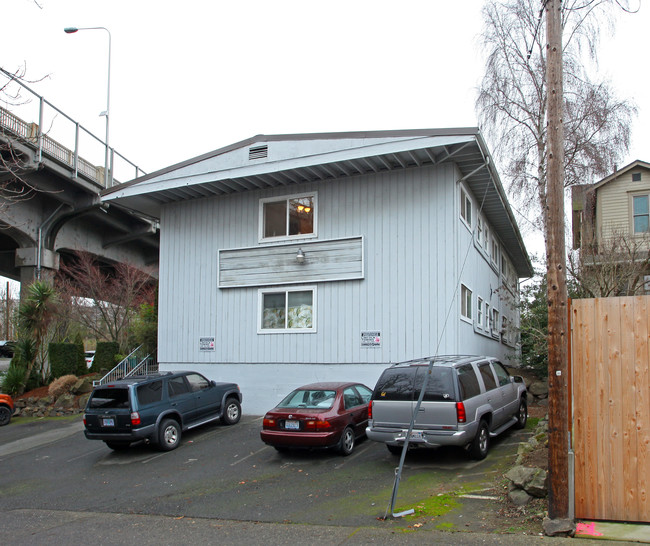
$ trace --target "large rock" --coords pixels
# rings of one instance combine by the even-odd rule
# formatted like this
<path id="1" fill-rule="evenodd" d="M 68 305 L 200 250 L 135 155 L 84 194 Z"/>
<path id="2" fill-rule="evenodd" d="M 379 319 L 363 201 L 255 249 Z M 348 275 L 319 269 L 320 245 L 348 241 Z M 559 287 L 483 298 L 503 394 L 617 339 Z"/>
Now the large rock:
<path id="1" fill-rule="evenodd" d="M 71 391 L 74 394 L 81 394 L 90 393 L 93 388 L 92 382 L 87 378 L 81 378 L 72 386 Z"/>
<path id="2" fill-rule="evenodd" d="M 58 409 L 65 409 L 72 408 L 75 404 L 75 397 L 70 394 L 63 394 L 55 401 L 54 407 Z"/>
<path id="3" fill-rule="evenodd" d="M 558 536 L 568 537 L 567 536 L 573 537 L 575 534 L 576 526 L 574 520 L 566 519 L 554 519 L 544 518 L 543 523 L 543 528 L 545 535 L 553 537 Z"/>
<path id="4" fill-rule="evenodd" d="M 547 496 L 547 472 L 539 468 L 530 468 L 519 465 L 509 470 L 505 475 L 517 488 L 523 490 L 530 495 L 541 498 Z"/>
<path id="5" fill-rule="evenodd" d="M 534 396 L 540 398 L 544 398 L 548 396 L 548 383 L 545 381 L 534 381 L 527 390 Z"/>
<path id="6" fill-rule="evenodd" d="M 514 489 L 508 493 L 508 497 L 511 502 L 517 506 L 523 506 L 527 504 L 532 498 L 528 493 L 521 489 Z"/>

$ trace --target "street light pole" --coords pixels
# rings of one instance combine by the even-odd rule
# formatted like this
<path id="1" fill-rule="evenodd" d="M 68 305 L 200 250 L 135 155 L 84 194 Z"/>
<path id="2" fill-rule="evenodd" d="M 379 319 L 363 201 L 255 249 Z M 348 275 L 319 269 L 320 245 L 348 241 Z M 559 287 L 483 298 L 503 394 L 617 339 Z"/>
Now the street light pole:
<path id="1" fill-rule="evenodd" d="M 109 187 L 109 140 L 110 96 L 111 55 L 111 35 L 109 30 L 104 27 L 85 27 L 81 28 L 71 27 L 64 28 L 64 33 L 71 34 L 83 30 L 105 30 L 108 34 L 108 64 L 107 87 L 107 96 L 106 111 L 101 113 L 100 115 L 105 115 L 106 119 L 105 153 L 105 171 L 104 175 L 105 187 Z"/>

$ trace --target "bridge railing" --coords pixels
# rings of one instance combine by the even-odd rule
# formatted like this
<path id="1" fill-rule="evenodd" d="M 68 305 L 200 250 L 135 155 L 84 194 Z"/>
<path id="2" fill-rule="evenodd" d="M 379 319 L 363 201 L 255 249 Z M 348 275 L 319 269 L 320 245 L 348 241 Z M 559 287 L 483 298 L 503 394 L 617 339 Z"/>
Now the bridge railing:
<path id="1" fill-rule="evenodd" d="M 69 167 L 72 171 L 72 178 L 81 176 L 105 187 L 107 178 L 109 187 L 117 184 L 119 180 L 123 182 L 142 176 L 145 172 L 113 148 L 109 147 L 108 177 L 105 174 L 105 159 L 106 143 L 27 86 L 18 78 L 0 67 L 0 74 L 10 80 L 7 85 L 18 87 L 11 95 L 20 96 L 22 100 L 16 102 L 15 108 L 30 115 L 29 121 L 25 121 L 15 113 L 0 106 L 0 131 L 17 138 L 34 149 L 37 153 L 38 162 L 45 155 Z M 38 110 L 35 115 L 32 106 L 37 100 Z"/>

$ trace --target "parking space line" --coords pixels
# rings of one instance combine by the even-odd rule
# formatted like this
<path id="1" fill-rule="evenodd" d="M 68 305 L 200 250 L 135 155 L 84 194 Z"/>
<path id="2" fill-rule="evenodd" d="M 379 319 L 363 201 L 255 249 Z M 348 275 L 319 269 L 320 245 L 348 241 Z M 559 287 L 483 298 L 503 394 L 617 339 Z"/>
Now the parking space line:
<path id="1" fill-rule="evenodd" d="M 265 446 L 259 450 L 248 455 L 230 464 L 230 466 L 234 466 L 244 461 L 253 456 L 258 454 L 267 449 L 268 449 L 268 446 Z"/>
<path id="2" fill-rule="evenodd" d="M 348 462 L 355 459 L 366 451 L 370 448 L 370 445 L 366 445 L 365 447 L 354 452 L 354 454 L 349 456 L 350 457 L 346 457 L 344 461 L 339 464 L 335 465 L 334 468 L 336 470 L 340 469 L 342 467 Z"/>
<path id="3" fill-rule="evenodd" d="M 105 450 L 104 446 L 101 447 L 96 449 L 78 456 L 67 460 L 66 463 L 69 463 L 77 460 L 97 452 L 100 451 Z"/>

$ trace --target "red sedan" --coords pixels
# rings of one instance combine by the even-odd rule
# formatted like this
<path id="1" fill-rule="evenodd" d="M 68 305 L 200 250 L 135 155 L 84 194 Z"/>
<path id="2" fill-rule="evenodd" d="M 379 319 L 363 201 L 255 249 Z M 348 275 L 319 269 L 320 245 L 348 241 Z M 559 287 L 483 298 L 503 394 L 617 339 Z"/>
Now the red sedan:
<path id="1" fill-rule="evenodd" d="M 343 456 L 352 453 L 357 439 L 365 435 L 365 429 L 368 419 L 368 406 L 373 391 L 363 384 L 348 382 L 324 382 L 307 385 L 294 390 L 275 407 L 264 416 L 261 440 L 281 451 L 292 448 L 337 448 Z"/>

